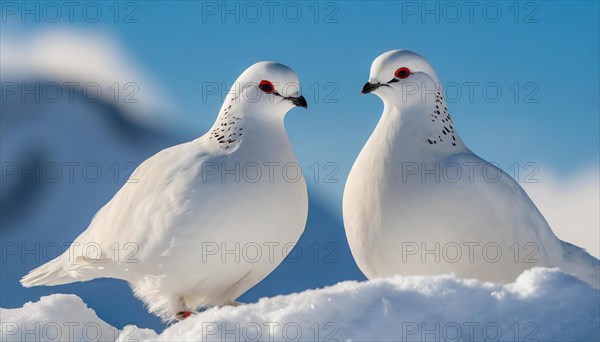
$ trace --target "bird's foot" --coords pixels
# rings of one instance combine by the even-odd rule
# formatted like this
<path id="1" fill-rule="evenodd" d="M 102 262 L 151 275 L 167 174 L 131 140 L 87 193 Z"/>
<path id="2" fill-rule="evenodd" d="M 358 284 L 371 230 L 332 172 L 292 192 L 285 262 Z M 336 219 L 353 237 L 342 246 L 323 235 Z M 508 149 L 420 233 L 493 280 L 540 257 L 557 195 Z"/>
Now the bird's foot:
<path id="1" fill-rule="evenodd" d="M 179 320 L 184 320 L 189 317 L 194 313 L 190 311 L 181 311 L 176 314 L 176 318 Z"/>

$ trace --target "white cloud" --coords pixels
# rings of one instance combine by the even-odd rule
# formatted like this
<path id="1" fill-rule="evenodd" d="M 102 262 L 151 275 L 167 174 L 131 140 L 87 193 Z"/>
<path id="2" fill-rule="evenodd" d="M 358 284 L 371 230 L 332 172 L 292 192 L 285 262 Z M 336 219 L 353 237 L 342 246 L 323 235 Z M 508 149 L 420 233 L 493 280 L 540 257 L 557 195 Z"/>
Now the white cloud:
<path id="1" fill-rule="evenodd" d="M 555 233 L 560 239 L 569 242 L 585 249 L 596 258 L 600 257 L 600 170 L 597 165 L 580 170 L 567 178 L 556 176 L 556 173 L 548 171 L 540 167 L 539 183 L 525 183 L 521 184 L 547 220 Z"/>

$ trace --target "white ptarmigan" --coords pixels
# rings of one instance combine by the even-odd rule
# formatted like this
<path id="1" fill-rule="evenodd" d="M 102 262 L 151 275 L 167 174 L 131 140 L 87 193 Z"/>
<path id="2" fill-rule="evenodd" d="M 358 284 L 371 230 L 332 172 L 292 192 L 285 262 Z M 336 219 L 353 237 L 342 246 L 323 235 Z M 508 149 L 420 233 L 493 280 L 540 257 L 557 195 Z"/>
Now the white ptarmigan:
<path id="1" fill-rule="evenodd" d="M 301 236 L 307 219 L 308 201 L 306 185 L 299 168 L 284 126 L 284 115 L 295 106 L 308 107 L 300 93 L 298 79 L 294 71 L 288 67 L 274 62 L 260 62 L 251 66 L 239 76 L 227 96 L 214 125 L 208 133 L 192 141 L 163 150 L 142 163 L 135 174 L 93 218 L 89 226 L 63 255 L 33 270 L 20 281 L 25 286 L 56 285 L 99 278 L 116 278 L 126 280 L 131 286 L 136 296 L 146 303 L 150 311 L 166 321 L 185 318 L 199 307 L 233 304 L 237 298 L 264 278 L 277 267 Z"/>
<path id="2" fill-rule="evenodd" d="M 435 72 L 425 59 L 413 52 L 405 50 L 393 50 L 376 57 L 371 67 L 369 81 L 363 86 L 362 94 L 373 93 L 380 97 L 384 103 L 383 113 L 376 127 L 354 164 L 345 186 L 343 201 L 343 219 L 351 251 L 361 271 L 369 278 L 403 275 L 434 275 L 452 273 L 460 277 L 504 283 L 512 282 L 524 270 L 535 266 L 558 267 L 576 276 L 597 289 L 600 285 L 600 262 L 580 248 L 560 240 L 555 236 L 545 219 L 521 187 L 508 175 L 471 152 L 462 141 L 448 112 L 447 105 Z"/>

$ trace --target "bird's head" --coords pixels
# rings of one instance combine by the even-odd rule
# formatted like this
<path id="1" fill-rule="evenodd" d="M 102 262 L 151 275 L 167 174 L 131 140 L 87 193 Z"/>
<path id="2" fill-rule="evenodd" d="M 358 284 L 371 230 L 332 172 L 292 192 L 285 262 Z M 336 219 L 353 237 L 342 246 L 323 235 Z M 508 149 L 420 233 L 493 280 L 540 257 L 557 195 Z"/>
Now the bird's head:
<path id="1" fill-rule="evenodd" d="M 238 77 L 231 89 L 225 101 L 225 106 L 238 106 L 251 112 L 274 116 L 283 115 L 296 106 L 307 108 L 307 103 L 305 99 L 301 94 L 298 78 L 295 72 L 290 68 L 282 64 L 271 62 L 258 62 L 247 69 Z"/>
<path id="2" fill-rule="evenodd" d="M 394 50 L 383 53 L 373 61 L 368 82 L 363 87 L 362 94 L 372 93 L 380 97 L 385 102 L 400 107 L 404 104 L 418 102 L 423 102 L 427 100 L 427 94 L 431 92 L 431 97 L 434 98 L 439 86 L 439 81 L 433 69 L 425 59 L 419 55 L 409 50 Z"/>
<path id="3" fill-rule="evenodd" d="M 418 139 L 427 144 L 452 148 L 464 146 L 456 131 L 448 110 L 440 83 L 433 69 L 425 59 L 412 51 L 404 50 L 392 50 L 377 57 L 372 63 L 369 80 L 362 89 L 362 94 L 374 93 L 381 98 L 388 109 L 384 113 L 393 113 L 391 117 L 397 118 L 397 114 L 403 117 L 402 124 L 406 128 L 402 135 L 409 140 Z"/>

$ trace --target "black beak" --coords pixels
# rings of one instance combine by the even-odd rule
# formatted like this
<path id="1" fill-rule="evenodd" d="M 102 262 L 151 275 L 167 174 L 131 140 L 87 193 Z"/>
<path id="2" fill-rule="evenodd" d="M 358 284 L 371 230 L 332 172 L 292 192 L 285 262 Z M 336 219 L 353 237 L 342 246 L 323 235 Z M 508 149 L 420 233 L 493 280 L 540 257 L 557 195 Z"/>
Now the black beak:
<path id="1" fill-rule="evenodd" d="M 300 97 L 287 97 L 286 99 L 290 101 L 296 106 L 302 107 L 303 108 L 307 108 L 307 103 L 306 99 L 302 96 L 298 96 Z"/>
<path id="2" fill-rule="evenodd" d="M 376 84 L 372 84 L 368 82 L 363 86 L 361 93 L 362 95 L 367 94 L 372 92 L 381 86 L 383 85 L 378 83 Z"/>

